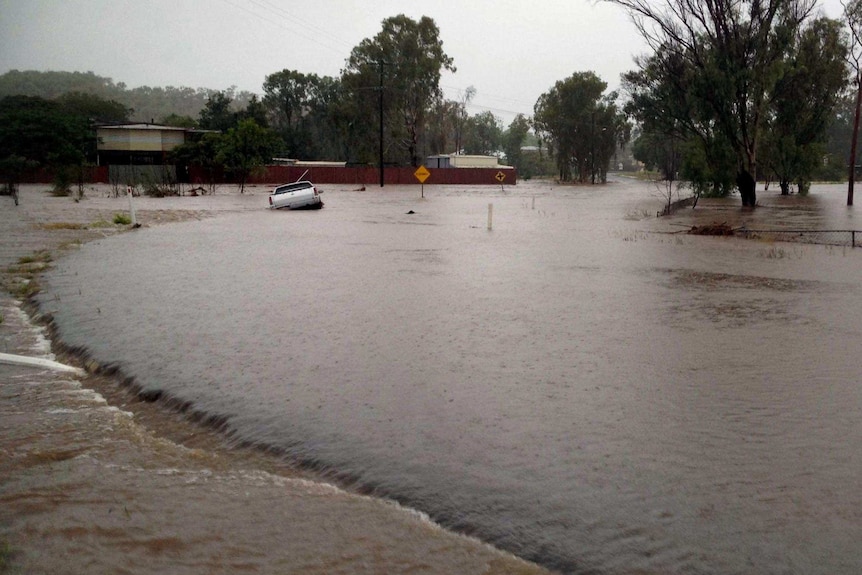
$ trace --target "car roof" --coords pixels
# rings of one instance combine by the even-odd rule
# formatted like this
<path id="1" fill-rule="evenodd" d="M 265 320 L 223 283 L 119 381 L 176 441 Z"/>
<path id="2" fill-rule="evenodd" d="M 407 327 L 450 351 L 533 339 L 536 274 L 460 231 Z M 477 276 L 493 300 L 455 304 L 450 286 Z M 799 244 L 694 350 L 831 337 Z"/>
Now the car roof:
<path id="1" fill-rule="evenodd" d="M 313 184 L 309 181 L 302 180 L 304 181 L 299 181 L 280 185 L 275 187 L 275 190 L 294 189 L 300 189 L 304 188 L 313 187 Z"/>

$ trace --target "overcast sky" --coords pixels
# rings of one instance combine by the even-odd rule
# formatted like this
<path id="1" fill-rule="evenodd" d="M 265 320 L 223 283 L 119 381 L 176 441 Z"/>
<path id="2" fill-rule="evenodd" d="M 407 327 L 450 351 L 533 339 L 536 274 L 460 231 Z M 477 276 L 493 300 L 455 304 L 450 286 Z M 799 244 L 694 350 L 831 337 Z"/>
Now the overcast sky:
<path id="1" fill-rule="evenodd" d="M 454 59 L 457 73 L 444 75 L 441 83 L 447 98 L 457 99 L 468 85 L 477 88 L 471 113 L 491 110 L 507 124 L 516 113 L 531 115 L 538 96 L 574 72 L 593 71 L 608 84 L 609 90 L 618 89 L 620 74 L 633 68 L 633 57 L 646 49 L 626 14 L 618 6 L 587 0 L 399 0 L 353 1 L 331 0 L 0 0 L 0 74 L 12 70 L 90 71 L 132 88 L 144 85 L 223 89 L 233 86 L 260 94 L 266 75 L 286 69 L 337 77 L 352 49 L 365 38 L 374 38 L 385 18 L 403 13 L 414 19 L 429 15 L 438 25 L 445 52 Z M 820 5 L 827 16 L 840 17 L 840 0 L 822 0 Z"/>

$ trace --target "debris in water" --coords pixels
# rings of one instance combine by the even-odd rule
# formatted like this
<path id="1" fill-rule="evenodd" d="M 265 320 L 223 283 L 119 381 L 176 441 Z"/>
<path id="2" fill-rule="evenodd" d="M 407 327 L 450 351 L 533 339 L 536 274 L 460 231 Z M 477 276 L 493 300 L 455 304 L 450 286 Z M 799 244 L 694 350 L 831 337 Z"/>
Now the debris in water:
<path id="1" fill-rule="evenodd" d="M 695 235 L 720 236 L 733 236 L 735 232 L 733 228 L 732 228 L 726 223 L 716 223 L 700 226 L 693 226 L 687 233 Z"/>

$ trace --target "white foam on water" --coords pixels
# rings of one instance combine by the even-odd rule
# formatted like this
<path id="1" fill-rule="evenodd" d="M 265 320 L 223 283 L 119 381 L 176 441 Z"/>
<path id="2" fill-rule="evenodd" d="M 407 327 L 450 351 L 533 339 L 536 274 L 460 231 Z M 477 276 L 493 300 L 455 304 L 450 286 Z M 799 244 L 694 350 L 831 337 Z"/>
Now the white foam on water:
<path id="1" fill-rule="evenodd" d="M 106 404 L 107 402 L 103 396 L 93 390 L 82 388 L 81 389 L 79 384 L 76 388 L 62 391 L 60 393 L 67 396 L 80 399 L 102 405 Z"/>
<path id="2" fill-rule="evenodd" d="M 115 406 L 108 406 L 104 408 L 107 412 L 111 412 L 130 418 L 134 418 L 134 413 L 132 412 L 122 410 Z"/>
<path id="3" fill-rule="evenodd" d="M 53 360 L 49 359 L 4 353 L 0 353 L 0 363 L 47 369 L 49 370 L 73 373 L 82 376 L 86 373 L 78 368 L 57 362 Z"/>
<path id="4" fill-rule="evenodd" d="M 32 323 L 27 313 L 21 307 L 19 302 L 15 300 L 13 307 L 21 323 L 29 328 L 36 342 L 30 347 L 31 351 L 39 354 L 42 358 L 54 361 L 56 357 L 51 351 L 51 343 L 47 336 L 45 329 Z"/>

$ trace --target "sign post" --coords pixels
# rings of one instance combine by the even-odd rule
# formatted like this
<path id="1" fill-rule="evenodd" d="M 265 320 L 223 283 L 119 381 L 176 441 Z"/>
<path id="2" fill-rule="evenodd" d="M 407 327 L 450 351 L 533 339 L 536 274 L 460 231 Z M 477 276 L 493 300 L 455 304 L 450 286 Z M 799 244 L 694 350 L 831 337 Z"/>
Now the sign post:
<path id="1" fill-rule="evenodd" d="M 504 191 L 503 184 L 506 176 L 505 175 L 502 171 L 498 171 L 496 175 L 495 174 L 495 178 L 501 185 L 501 191 Z"/>
<path id="2" fill-rule="evenodd" d="M 424 183 L 431 174 L 425 166 L 420 166 L 414 173 L 414 175 L 421 184 L 421 197 L 424 198 Z"/>

